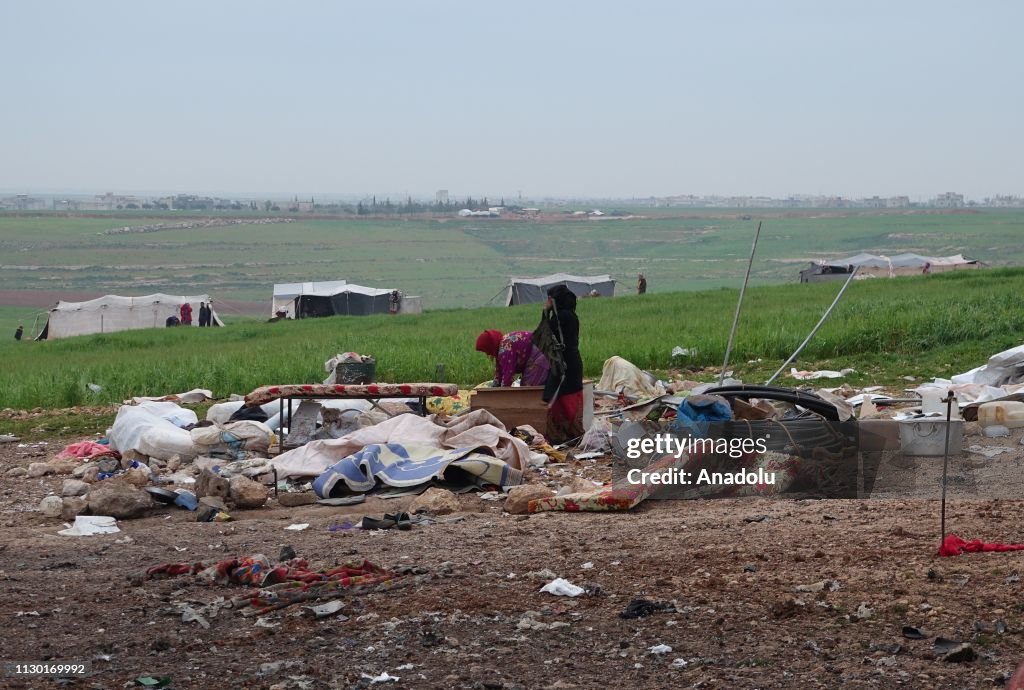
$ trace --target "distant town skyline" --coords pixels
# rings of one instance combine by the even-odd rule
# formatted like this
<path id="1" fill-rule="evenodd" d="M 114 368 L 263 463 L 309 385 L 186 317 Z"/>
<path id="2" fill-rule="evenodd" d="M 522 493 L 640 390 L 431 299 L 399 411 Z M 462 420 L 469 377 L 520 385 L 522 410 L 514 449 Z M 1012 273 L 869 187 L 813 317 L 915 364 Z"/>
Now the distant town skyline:
<path id="1" fill-rule="evenodd" d="M 523 208 L 535 205 L 575 208 L 576 213 L 604 214 L 600 209 L 578 210 L 582 206 L 602 204 L 612 211 L 615 207 L 698 208 L 746 208 L 750 209 L 795 208 L 911 209 L 916 208 L 1024 208 L 1024 196 L 1001 194 L 975 201 L 957 192 L 945 192 L 925 200 L 913 200 L 908 196 L 850 198 L 836 195 L 826 196 L 798 195 L 782 198 L 753 196 L 695 195 L 675 195 L 663 197 L 609 198 L 548 198 L 538 199 L 451 195 L 450 190 L 438 190 L 432 198 L 409 195 L 369 195 L 360 197 L 268 194 L 256 196 L 235 195 L 103 193 L 23 194 L 6 195 L 0 189 L 0 211 L 105 211 L 124 210 L 253 211 L 307 213 L 340 211 L 364 214 L 391 213 L 456 212 L 460 215 L 500 215 L 503 208 L 539 212 L 540 208 Z M 470 213 L 470 208 L 480 211 Z"/>
<path id="2" fill-rule="evenodd" d="M 967 4 L 944 0 L 834 0 L 781 0 L 777 3 L 695 0 L 521 2 L 513 5 L 446 0 L 426 4 L 304 0 L 284 6 L 265 0 L 179 1 L 173 7 L 120 0 L 84 3 L 40 0 L 0 4 L 0 57 L 8 66 L 0 127 L 6 136 L 0 188 L 19 194 L 78 189 L 101 192 L 311 196 L 382 194 L 430 197 L 438 188 L 478 195 L 532 198 L 641 198 L 673 195 L 907 197 L 918 200 L 953 191 L 971 199 L 1024 194 L 1024 166 L 1019 133 L 1024 107 L 1017 33 L 1024 22 L 1024 3 L 1006 0 Z"/>

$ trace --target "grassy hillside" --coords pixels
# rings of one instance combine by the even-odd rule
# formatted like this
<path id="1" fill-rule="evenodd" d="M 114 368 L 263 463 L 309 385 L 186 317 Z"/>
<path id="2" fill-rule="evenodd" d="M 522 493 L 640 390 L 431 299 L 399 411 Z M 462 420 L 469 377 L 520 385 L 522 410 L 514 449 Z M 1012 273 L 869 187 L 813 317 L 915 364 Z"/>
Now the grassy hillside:
<path id="1" fill-rule="evenodd" d="M 931 255 L 963 253 L 997 265 L 1024 265 L 1024 211 L 935 212 L 765 211 L 680 210 L 674 217 L 652 212 L 648 218 L 573 219 L 549 216 L 545 220 L 390 218 L 307 219 L 287 224 L 247 224 L 129 234 L 103 234 L 107 229 L 176 220 L 172 218 L 66 218 L 54 215 L 0 215 L 0 290 L 50 290 L 128 294 L 156 292 L 210 294 L 213 298 L 269 301 L 272 283 L 340 279 L 380 287 L 396 287 L 411 295 L 421 295 L 427 309 L 484 306 L 501 292 L 510 275 L 535 276 L 560 271 L 582 274 L 608 273 L 620 281 L 619 294 L 631 294 L 638 271 L 647 273 L 650 293 L 737 286 L 742 277 L 758 220 L 764 222 L 752 279 L 753 285 L 797 281 L 797 272 L 812 258 L 835 258 L 863 251 L 889 254 L 910 251 Z"/>
<path id="2" fill-rule="evenodd" d="M 315 382 L 324 379 L 323 362 L 336 353 L 351 350 L 376 356 L 379 381 L 433 380 L 437 364 L 445 364 L 447 380 L 470 385 L 491 377 L 489 360 L 472 349 L 475 337 L 482 328 L 533 329 L 540 315 L 537 306 L 440 311 L 414 316 L 339 317 L 298 322 L 240 322 L 222 329 L 159 329 L 90 336 L 41 343 L 0 340 L 0 408 L 60 407 L 91 402 L 116 402 L 133 395 L 159 395 L 203 386 L 221 397 L 273 383 Z M 993 353 L 1021 343 L 1024 315 L 1018 299 L 1024 288 L 1024 269 L 1003 269 L 895 279 L 866 280 L 854 282 L 830 319 L 795 366 L 831 368 L 853 367 L 860 372 L 848 381 L 907 385 L 902 376 L 947 376 L 981 364 Z M 617 354 L 647 369 L 720 366 L 739 290 L 718 290 L 582 300 L 579 307 L 584 362 L 588 376 L 598 377 L 605 358 Z M 748 290 L 732 360 L 736 375 L 750 382 L 763 382 L 802 341 L 841 287 L 839 283 L 758 287 Z M 673 363 L 669 353 L 677 345 L 698 350 L 697 356 Z M 89 393 L 86 382 L 103 386 L 101 394 Z"/>

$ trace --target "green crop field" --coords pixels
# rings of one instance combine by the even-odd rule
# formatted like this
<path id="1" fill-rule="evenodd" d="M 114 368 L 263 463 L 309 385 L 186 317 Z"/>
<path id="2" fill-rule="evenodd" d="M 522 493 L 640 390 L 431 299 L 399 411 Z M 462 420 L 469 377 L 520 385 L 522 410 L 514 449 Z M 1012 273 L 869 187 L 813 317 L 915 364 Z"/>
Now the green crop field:
<path id="1" fill-rule="evenodd" d="M 509 276 L 536 276 L 559 271 L 580 274 L 609 273 L 619 281 L 619 294 L 631 293 L 637 272 L 646 272 L 652 293 L 737 286 L 742 278 L 757 222 L 764 222 L 751 281 L 753 285 L 797 281 L 797 272 L 812 258 L 836 258 L 864 251 L 887 254 L 909 251 L 929 255 L 962 253 L 997 266 L 1024 265 L 1024 211 L 987 210 L 946 213 L 923 211 L 754 211 L 633 209 L 646 218 L 575 219 L 549 214 L 542 220 L 511 220 L 500 218 L 351 218 L 305 219 L 292 223 L 258 223 L 128 234 L 103 234 L 107 229 L 180 220 L 177 216 L 64 217 L 56 214 L 0 215 L 0 291 L 17 290 L 127 294 L 168 293 L 208 293 L 216 299 L 269 302 L 273 283 L 341 279 L 421 296 L 426 309 L 496 305 Z"/>
<path id="2" fill-rule="evenodd" d="M 116 402 L 137 395 L 162 395 L 199 387 L 211 389 L 218 398 L 268 384 L 316 382 L 326 377 L 322 364 L 335 353 L 353 350 L 377 357 L 378 381 L 433 381 L 438 364 L 443 364 L 447 380 L 470 386 L 491 377 L 490 362 L 472 347 L 481 329 L 532 329 L 540 318 L 537 306 L 436 311 L 414 316 L 339 317 L 281 322 L 237 321 L 221 329 L 153 329 L 39 342 L 0 341 L 0 408 L 58 407 Z M 795 365 L 802 368 L 854 368 L 859 372 L 845 381 L 907 386 L 902 377 L 948 376 L 982 364 L 991 354 L 1021 343 L 1024 319 L 1019 296 L 1024 290 L 1024 269 L 994 269 L 902 278 L 854 281 L 831 317 Z M 714 367 L 721 364 L 738 294 L 736 288 L 581 300 L 578 310 L 582 329 L 581 348 L 588 376 L 597 377 L 606 358 L 617 354 L 644 368 L 659 370 Z M 764 382 L 806 336 L 839 290 L 840 283 L 752 287 L 747 293 L 730 369 L 747 382 Z M 673 361 L 670 353 L 675 345 L 697 350 L 697 355 Z M 0 324 L 10 324 L 12 315 L 0 309 Z M 713 370 L 685 374 L 708 380 Z M 91 393 L 86 383 L 101 385 L 101 393 Z M 779 384 L 795 385 L 793 379 L 781 378 Z"/>

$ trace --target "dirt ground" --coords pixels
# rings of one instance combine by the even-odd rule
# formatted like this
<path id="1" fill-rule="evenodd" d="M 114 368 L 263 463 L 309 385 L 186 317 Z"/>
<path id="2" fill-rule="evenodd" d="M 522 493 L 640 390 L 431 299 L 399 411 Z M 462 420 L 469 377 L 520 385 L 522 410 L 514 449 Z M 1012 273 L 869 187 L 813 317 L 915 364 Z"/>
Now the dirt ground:
<path id="1" fill-rule="evenodd" d="M 140 676 L 169 677 L 173 688 L 608 688 L 1000 688 L 1024 656 L 1020 638 L 1024 628 L 1024 552 L 938 557 L 941 458 L 897 459 L 884 468 L 886 497 L 845 501 L 742 499 L 646 502 L 629 513 L 508 515 L 498 502 L 460 495 L 461 512 L 406 531 L 330 530 L 341 522 L 394 511 L 410 499 L 371 499 L 359 506 L 283 508 L 273 499 L 264 509 L 232 512 L 233 522 L 196 523 L 189 512 L 171 506 L 156 508 L 146 518 L 119 521 L 120 533 L 88 537 L 59 536 L 63 524 L 36 511 L 42 497 L 60 492 L 65 476 L 10 477 L 8 470 L 52 458 L 64 444 L 0 444 L 0 620 L 6 628 L 0 661 L 90 662 L 92 674 L 61 686 L 88 688 L 133 687 Z M 318 569 L 361 558 L 393 570 L 412 565 L 437 575 L 412 586 L 345 596 L 341 615 L 314 620 L 298 605 L 257 618 L 207 604 L 244 594 L 245 588 L 203 584 L 189 576 L 143 581 L 137 577 L 151 566 L 171 562 L 208 562 L 260 553 L 276 559 L 285 545 Z M 1024 476 L 1018 433 L 1008 439 L 980 439 L 971 424 L 965 444 L 1012 446 L 1013 452 L 991 459 L 970 453 L 952 462 L 947 531 L 986 541 L 1023 542 L 1024 501 L 992 496 L 1014 496 Z M 940 661 L 932 649 L 937 636 L 970 643 L 977 657 L 969 662 Z M 569 473 L 599 477 L 608 461 L 582 461 L 531 478 L 558 486 Z M 634 598 L 671 603 L 675 610 L 627 620 L 619 615 Z M 539 592 L 554 574 L 586 588 L 589 594 L 572 598 Z M 0 688 L 50 688 L 54 679 L 5 677 Z M 209 628 L 182 619 L 183 604 L 204 612 Z M 825 580 L 838 582 L 837 591 L 797 591 Z M 920 627 L 927 639 L 904 638 L 903 626 Z M 284 529 L 293 523 L 309 523 L 304 532 Z M 370 680 L 386 672 L 400 680 Z"/>

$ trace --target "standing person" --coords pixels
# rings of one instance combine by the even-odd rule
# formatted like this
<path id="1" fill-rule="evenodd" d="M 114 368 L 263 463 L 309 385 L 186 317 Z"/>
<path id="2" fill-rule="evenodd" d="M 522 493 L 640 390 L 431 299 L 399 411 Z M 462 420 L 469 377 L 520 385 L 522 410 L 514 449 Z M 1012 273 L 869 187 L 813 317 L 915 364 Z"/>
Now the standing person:
<path id="1" fill-rule="evenodd" d="M 191 326 L 192 322 L 192 308 L 190 304 L 186 302 L 180 306 L 179 313 L 180 311 L 180 321 L 181 325 Z"/>
<path id="2" fill-rule="evenodd" d="M 549 332 L 555 350 L 560 353 L 563 366 L 553 368 L 546 379 L 543 400 L 548 404 L 547 425 L 545 435 L 550 443 L 557 444 L 577 439 L 583 435 L 582 417 L 583 399 L 583 366 L 579 348 L 579 321 L 575 311 L 578 297 L 563 284 L 549 289 L 542 320 L 542 327 Z"/>
<path id="3" fill-rule="evenodd" d="M 522 375 L 520 381 L 522 386 L 543 386 L 550 370 L 547 359 L 531 340 L 532 334 L 528 331 L 513 331 L 503 335 L 499 330 L 485 330 L 476 339 L 476 350 L 484 353 L 495 360 L 494 385 L 500 387 L 510 387 L 516 374 Z"/>
<path id="4" fill-rule="evenodd" d="M 16 329 L 14 336 L 15 340 L 20 341 L 23 335 L 23 328 L 22 324 L 19 324 Z"/>
<path id="5" fill-rule="evenodd" d="M 644 273 L 639 273 L 637 283 L 637 294 L 641 295 L 645 294 L 647 289 L 647 281 Z"/>
<path id="6" fill-rule="evenodd" d="M 198 317 L 198 327 L 206 327 L 206 307 L 205 302 L 200 302 L 199 312 Z"/>

